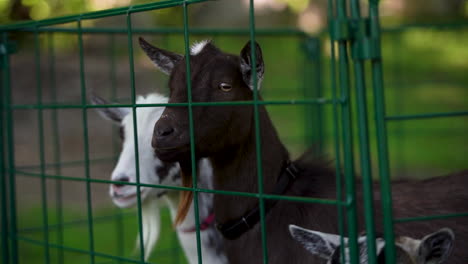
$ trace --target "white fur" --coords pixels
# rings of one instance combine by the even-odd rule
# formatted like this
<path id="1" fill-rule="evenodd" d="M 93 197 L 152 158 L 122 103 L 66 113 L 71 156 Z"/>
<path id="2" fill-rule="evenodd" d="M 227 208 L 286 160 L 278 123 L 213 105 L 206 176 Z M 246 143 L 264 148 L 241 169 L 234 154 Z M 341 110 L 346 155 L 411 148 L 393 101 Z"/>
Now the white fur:
<path id="1" fill-rule="evenodd" d="M 191 55 L 196 55 L 200 53 L 209 42 L 209 40 L 202 40 L 202 41 L 194 43 L 191 47 L 190 51 Z"/>
<path id="2" fill-rule="evenodd" d="M 396 245 L 397 245 L 412 256 L 416 257 L 418 255 L 418 251 L 421 245 L 421 240 L 419 240 L 404 236 L 403 236 L 396 239 Z"/>
<path id="3" fill-rule="evenodd" d="M 136 109 L 140 183 L 176 186 L 181 186 L 180 178 L 174 179 L 181 169 L 178 165 L 172 168 L 167 176 L 161 181 L 154 168 L 163 164 L 154 154 L 151 144 L 154 124 L 159 120 L 164 109 L 163 107 L 141 107 Z M 152 188 L 141 186 L 140 190 L 142 205 L 143 246 L 145 253 L 145 259 L 148 259 L 159 238 L 160 230 L 160 206 L 164 205 L 169 207 L 172 219 L 175 217 L 179 201 L 179 192 L 161 188 Z M 119 180 L 123 176 L 129 177 L 129 182 L 137 182 L 136 178 L 135 149 L 133 118 L 133 112 L 118 110 L 125 114 L 120 124 L 124 130 L 125 137 L 119 159 L 112 173 L 112 180 Z M 188 215 L 177 230 L 178 237 L 185 254 L 190 264 L 198 263 L 196 232 L 187 233 L 182 231 L 195 226 L 195 216 L 192 202 Z M 213 236 L 219 236 L 213 225 L 209 228 L 200 232 L 203 263 L 214 264 L 228 263 L 225 254 L 218 254 L 219 250 L 214 249 L 210 243 Z M 117 188 L 111 184 L 110 194 L 115 204 L 120 207 L 131 207 L 137 205 L 137 186 L 127 185 Z M 211 188 L 212 168 L 208 160 L 202 159 L 199 163 L 200 170 L 199 175 L 201 179 L 200 188 Z M 199 196 L 199 216 L 202 220 L 211 213 L 213 194 Z M 136 104 L 167 103 L 168 98 L 157 94 L 150 94 L 144 97 L 140 96 L 136 99 Z M 139 245 L 140 238 L 138 236 L 137 245 Z"/>
<path id="4" fill-rule="evenodd" d="M 143 245 L 145 257 L 146 261 L 149 257 L 158 240 L 160 232 L 160 203 L 156 200 L 152 200 L 142 204 L 142 219 L 143 241 Z M 138 249 L 140 246 L 140 234 L 137 238 L 137 244 Z"/>
<path id="5" fill-rule="evenodd" d="M 136 108 L 138 149 L 139 161 L 139 175 L 140 183 L 151 184 L 176 185 L 180 185 L 180 181 L 176 182 L 172 181 L 173 177 L 166 177 L 164 182 L 160 182 L 159 177 L 155 176 L 155 167 L 163 165 L 161 161 L 154 157 L 154 152 L 151 146 L 152 133 L 154 124 L 159 118 L 164 110 L 164 107 L 143 107 Z M 111 179 L 117 181 L 123 176 L 129 177 L 130 182 L 137 182 L 136 175 L 135 148 L 133 120 L 133 115 L 130 109 L 123 118 L 120 125 L 123 127 L 125 138 L 118 161 L 112 173 Z M 117 206 L 124 208 L 136 205 L 137 199 L 136 195 L 137 191 L 137 186 L 128 185 L 118 191 L 123 195 L 132 197 L 130 198 L 122 198 L 115 196 L 115 191 L 112 185 L 110 187 L 110 195 Z M 151 94 L 145 97 L 139 96 L 136 101 L 137 104 L 162 103 L 167 103 L 168 99 L 166 97 L 156 94 Z M 140 187 L 141 200 L 143 201 L 149 196 L 156 196 L 166 191 L 163 189 L 143 187 Z M 173 175 L 179 171 L 174 171 Z"/>

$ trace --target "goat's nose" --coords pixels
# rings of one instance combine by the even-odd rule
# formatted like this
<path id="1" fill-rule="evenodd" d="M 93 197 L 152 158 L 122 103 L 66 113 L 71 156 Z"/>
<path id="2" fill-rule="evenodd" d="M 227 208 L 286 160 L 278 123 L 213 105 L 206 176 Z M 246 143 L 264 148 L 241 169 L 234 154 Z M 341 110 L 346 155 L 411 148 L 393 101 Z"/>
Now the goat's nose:
<path id="1" fill-rule="evenodd" d="M 158 128 L 157 135 L 158 133 L 158 137 L 164 137 L 168 136 L 174 132 L 174 129 L 171 127 L 163 127 L 159 129 Z"/>
<path id="2" fill-rule="evenodd" d="M 130 181 L 129 177 L 125 176 L 120 176 L 113 180 L 115 181 L 124 182 L 128 182 Z M 114 183 L 113 186 L 115 188 L 120 188 L 126 185 L 122 183 Z"/>
<path id="3" fill-rule="evenodd" d="M 154 129 L 154 135 L 157 137 L 155 138 L 161 139 L 169 136 L 173 134 L 175 130 L 171 125 L 166 123 L 161 123 L 163 124 L 156 125 Z"/>
<path id="4" fill-rule="evenodd" d="M 169 118 L 165 117 L 167 118 L 162 118 L 158 120 L 154 126 L 152 141 L 152 148 L 157 149 L 163 145 L 166 144 L 169 139 L 177 133 L 177 132 L 176 128 L 172 125 L 172 121 Z"/>

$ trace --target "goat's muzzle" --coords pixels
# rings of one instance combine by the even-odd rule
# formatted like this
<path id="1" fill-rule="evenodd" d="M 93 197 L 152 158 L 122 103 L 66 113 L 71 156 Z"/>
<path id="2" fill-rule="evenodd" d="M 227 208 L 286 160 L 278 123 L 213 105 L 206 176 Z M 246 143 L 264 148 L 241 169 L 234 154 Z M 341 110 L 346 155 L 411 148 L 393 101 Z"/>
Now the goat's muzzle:
<path id="1" fill-rule="evenodd" d="M 173 138 L 177 135 L 176 130 L 172 124 L 172 122 L 167 118 L 161 118 L 155 123 L 153 132 L 152 141 L 152 147 L 156 149 L 157 148 L 170 148 L 171 145 L 175 143 Z"/>
<path id="2" fill-rule="evenodd" d="M 185 142 L 184 137 L 179 131 L 178 129 L 173 126 L 171 120 L 167 118 L 161 118 L 154 126 L 153 134 L 151 144 L 155 151 L 155 153 L 161 161 L 170 162 L 174 162 L 179 161 L 189 153 L 189 142 Z"/>

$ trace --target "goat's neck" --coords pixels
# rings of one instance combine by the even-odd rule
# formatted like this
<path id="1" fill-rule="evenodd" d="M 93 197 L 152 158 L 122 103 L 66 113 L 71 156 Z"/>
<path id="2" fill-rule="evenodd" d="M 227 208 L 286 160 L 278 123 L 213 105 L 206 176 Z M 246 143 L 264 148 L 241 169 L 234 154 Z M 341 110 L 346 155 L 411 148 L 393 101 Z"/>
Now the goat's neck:
<path id="1" fill-rule="evenodd" d="M 165 195 L 165 199 L 169 209 L 171 217 L 171 219 L 173 222 L 177 213 L 177 212 L 180 199 L 180 193 L 175 191 L 170 191 Z M 184 230 L 193 228 L 195 225 L 193 202 L 192 203 L 186 217 L 185 218 L 178 226 L 178 230 Z M 204 219 L 200 219 L 201 222 Z M 192 232 L 187 232 L 190 233 Z"/>
<path id="2" fill-rule="evenodd" d="M 169 210 L 172 222 L 173 221 L 174 221 L 176 214 L 177 214 L 178 206 L 180 200 L 180 196 L 179 192 L 174 191 L 170 191 L 165 195 L 163 197 L 164 201 L 165 200 Z"/>
<path id="3" fill-rule="evenodd" d="M 213 164 L 215 177 L 214 188 L 218 190 L 236 191 L 254 193 L 258 193 L 258 175 L 256 154 L 255 135 L 254 118 L 252 117 L 250 125 L 249 135 L 246 140 L 234 148 L 228 149 L 211 158 Z M 264 193 L 271 193 L 284 165 L 289 160 L 289 154 L 281 142 L 265 108 L 259 105 L 260 134 L 262 150 L 262 160 Z M 258 198 L 250 198 L 228 195 L 216 195 L 214 201 L 214 208 L 218 222 L 223 222 L 241 217 L 243 215 L 258 204 Z"/>

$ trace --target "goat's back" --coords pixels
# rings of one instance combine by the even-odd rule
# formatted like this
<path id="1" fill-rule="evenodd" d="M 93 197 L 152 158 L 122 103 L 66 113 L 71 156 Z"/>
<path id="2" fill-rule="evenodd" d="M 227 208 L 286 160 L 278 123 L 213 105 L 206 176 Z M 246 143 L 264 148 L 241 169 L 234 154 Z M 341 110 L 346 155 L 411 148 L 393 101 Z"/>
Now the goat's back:
<path id="1" fill-rule="evenodd" d="M 288 224 L 295 224 L 305 228 L 330 233 L 338 233 L 337 227 L 338 219 L 336 206 L 285 201 L 279 201 L 266 217 L 266 229 L 269 263 L 276 264 L 290 263 L 301 264 L 324 263 L 324 261 L 313 256 L 292 239 L 288 231 Z M 421 181 L 396 181 L 392 183 L 393 211 L 395 218 L 424 216 L 447 214 L 461 212 L 468 212 L 468 170 L 463 172 Z M 455 264 L 468 264 L 468 217 L 401 223 L 395 224 L 395 234 L 400 235 L 421 238 L 443 227 L 450 227 L 455 232 L 455 244 L 453 254 L 446 263 Z M 331 199 L 336 199 L 336 193 L 335 172 L 325 167 L 316 164 L 304 170 L 288 191 L 286 195 Z M 262 258 L 261 235 L 260 225 L 256 225 L 253 229 L 245 234 L 235 241 L 226 241 L 227 252 L 235 253 L 229 256 L 230 263 L 234 264 L 238 263 L 247 264 L 260 263 Z M 383 231 L 380 193 L 378 184 L 374 184 L 375 221 L 379 232 Z M 360 230 L 365 230 L 363 215 L 362 185 L 358 182 L 356 188 Z"/>
<path id="2" fill-rule="evenodd" d="M 420 181 L 410 181 L 400 180 L 392 183 L 393 213 L 394 218 L 432 216 L 468 212 L 468 169 L 461 172 Z M 400 235 L 421 238 L 441 228 L 446 227 L 450 228 L 454 231 L 455 237 L 454 249 L 452 255 L 445 263 L 456 264 L 468 264 L 468 217 L 457 217 L 433 220 L 426 220 L 398 223 L 394 224 L 394 230 L 396 235 Z M 376 222 L 378 231 L 383 231 L 380 194 L 378 190 L 379 186 L 375 186 L 375 190 L 374 194 L 376 210 Z"/>

